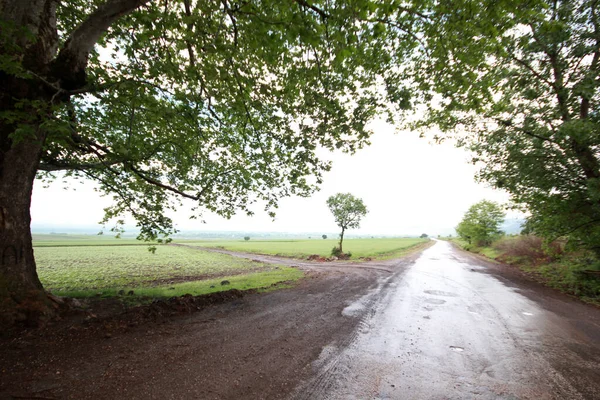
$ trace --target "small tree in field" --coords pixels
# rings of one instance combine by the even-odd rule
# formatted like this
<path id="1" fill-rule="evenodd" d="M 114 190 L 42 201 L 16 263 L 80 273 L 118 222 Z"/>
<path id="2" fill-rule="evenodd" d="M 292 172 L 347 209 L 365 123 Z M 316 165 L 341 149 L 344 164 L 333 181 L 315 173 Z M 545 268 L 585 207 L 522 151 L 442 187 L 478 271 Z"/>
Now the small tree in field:
<path id="1" fill-rule="evenodd" d="M 250 239 L 250 237 L 249 236 L 245 236 L 244 239 L 245 241 L 249 241 Z"/>
<path id="2" fill-rule="evenodd" d="M 327 205 L 332 213 L 338 226 L 341 228 L 339 247 L 336 252 L 343 253 L 343 240 L 345 231 L 348 229 L 358 228 L 361 220 L 368 212 L 366 207 L 361 199 L 356 197 L 349 193 L 339 193 L 328 198 Z"/>
<path id="3" fill-rule="evenodd" d="M 504 212 L 499 204 L 491 201 L 483 200 L 471 206 L 459 224 L 455 229 L 459 237 L 465 240 L 470 244 L 474 244 L 480 246 L 485 246 L 491 244 L 492 240 L 503 233 L 498 228 L 503 221 L 505 216 Z"/>
<path id="4" fill-rule="evenodd" d="M 322 237 L 324 240 L 327 239 L 328 236 L 324 234 L 323 233 Z"/>

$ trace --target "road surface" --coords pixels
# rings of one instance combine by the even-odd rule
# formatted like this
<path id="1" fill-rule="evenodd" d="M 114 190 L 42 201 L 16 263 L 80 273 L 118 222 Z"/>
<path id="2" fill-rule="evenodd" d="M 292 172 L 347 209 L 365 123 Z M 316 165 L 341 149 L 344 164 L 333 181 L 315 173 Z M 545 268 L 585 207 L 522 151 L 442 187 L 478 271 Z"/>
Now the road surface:
<path id="1" fill-rule="evenodd" d="M 600 399 L 600 310 L 559 296 L 546 295 L 547 291 L 528 285 L 516 285 L 505 278 L 488 274 L 486 263 L 455 248 L 447 242 L 438 241 L 405 270 L 381 280 L 379 287 L 342 311 L 349 316 L 361 312 L 370 301 L 373 305 L 361 322 L 360 331 L 353 340 L 342 348 L 333 343 L 324 349 L 316 365 L 315 376 L 296 390 L 294 397 L 300 399 L 541 399 Z"/>
<path id="2" fill-rule="evenodd" d="M 409 258 L 361 263 L 312 263 L 267 257 L 270 261 L 296 265 L 307 272 L 307 277 L 293 288 L 252 295 L 175 316 L 149 313 L 153 318 L 138 320 L 139 311 L 128 309 L 118 317 L 85 321 L 67 320 L 40 330 L 28 331 L 16 337 L 0 337 L 0 399 L 293 399 L 600 399 L 600 310 L 527 280 L 512 268 L 488 262 L 452 247 L 449 243 L 436 241 L 431 248 Z M 261 256 L 236 254 L 254 259 Z"/>

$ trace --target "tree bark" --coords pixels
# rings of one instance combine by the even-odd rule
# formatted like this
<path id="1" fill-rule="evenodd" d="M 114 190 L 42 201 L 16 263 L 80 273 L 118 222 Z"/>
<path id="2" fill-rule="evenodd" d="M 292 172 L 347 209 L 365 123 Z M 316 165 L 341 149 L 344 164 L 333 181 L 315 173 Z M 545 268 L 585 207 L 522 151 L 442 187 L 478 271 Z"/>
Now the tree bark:
<path id="1" fill-rule="evenodd" d="M 342 227 L 342 231 L 340 235 L 340 239 L 339 248 L 341 254 L 343 254 L 343 249 L 342 244 L 343 246 L 343 240 L 344 236 L 345 228 Z"/>
<path id="2" fill-rule="evenodd" d="M 42 149 L 43 135 L 41 132 L 37 138 L 31 138 L 8 147 L 4 142 L 0 151 L 0 322 L 4 325 L 12 325 L 16 322 L 24 322 L 28 324 L 36 324 L 52 315 L 53 311 L 37 276 L 30 229 L 30 207 L 33 184 Z"/>
<path id="3" fill-rule="evenodd" d="M 18 117 L 9 119 L 0 119 L 0 326 L 11 325 L 18 321 L 35 324 L 50 317 L 54 310 L 44 291 L 37 274 L 30 229 L 30 207 L 32 190 L 46 135 L 40 127 L 43 117 L 49 113 L 52 96 L 56 91 L 40 78 L 25 79 L 0 71 L 0 111 L 8 111 Z M 21 66 L 34 75 L 40 77 L 47 76 L 48 64 L 54 57 L 57 49 L 58 37 L 56 29 L 56 0 L 1 0 L 0 5 L 0 19 L 7 22 L 15 28 L 0 44 L 0 52 L 21 60 Z M 18 50 L 11 46 L 11 42 L 19 45 Z M 25 30 L 32 35 L 24 35 Z"/>

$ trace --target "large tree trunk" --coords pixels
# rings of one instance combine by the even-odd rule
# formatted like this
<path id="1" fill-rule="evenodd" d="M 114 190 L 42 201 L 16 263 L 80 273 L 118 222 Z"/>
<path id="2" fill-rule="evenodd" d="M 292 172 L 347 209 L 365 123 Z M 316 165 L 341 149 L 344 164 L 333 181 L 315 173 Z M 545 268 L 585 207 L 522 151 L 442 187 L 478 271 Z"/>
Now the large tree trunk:
<path id="1" fill-rule="evenodd" d="M 30 230 L 30 207 L 33 184 L 40 157 L 42 137 L 35 139 L 28 139 L 17 144 L 3 143 L 0 150 L 0 324 L 11 325 L 17 322 L 24 322 L 28 324 L 35 324 L 51 316 L 52 310 L 37 275 Z"/>
<path id="2" fill-rule="evenodd" d="M 0 110 L 16 117 L 12 118 L 0 118 L 0 325 L 11 325 L 17 322 L 38 323 L 52 315 L 53 309 L 37 276 L 30 229 L 30 207 L 32 190 L 46 135 L 40 126 L 45 117 L 49 117 L 51 100 L 56 91 L 41 79 L 33 78 L 24 79 L 0 70 Z M 0 42 L 0 53 L 19 61 L 20 65 L 32 75 L 46 76 L 49 66 L 57 51 L 57 37 L 55 12 L 56 0 L 0 0 L 0 19 L 15 29 L 6 31 Z M 24 31 L 31 33 L 25 36 Z"/>

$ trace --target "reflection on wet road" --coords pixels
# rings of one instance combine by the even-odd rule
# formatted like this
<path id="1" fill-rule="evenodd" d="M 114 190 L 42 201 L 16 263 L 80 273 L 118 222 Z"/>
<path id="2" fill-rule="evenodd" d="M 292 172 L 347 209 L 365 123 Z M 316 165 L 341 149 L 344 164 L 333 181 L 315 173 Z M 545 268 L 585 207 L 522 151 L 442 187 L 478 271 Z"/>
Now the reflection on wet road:
<path id="1" fill-rule="evenodd" d="M 362 318 L 360 330 L 346 343 L 333 343 L 325 349 L 315 365 L 316 377 L 302 388 L 300 398 L 345 399 L 560 399 L 600 398 L 600 310 L 563 297 L 536 293 L 537 287 L 525 284 L 515 285 L 505 279 L 488 274 L 484 263 L 453 249 L 449 243 L 439 241 L 423 253 L 417 261 L 406 270 L 383 280 L 379 288 L 343 311 L 350 318 Z"/>

